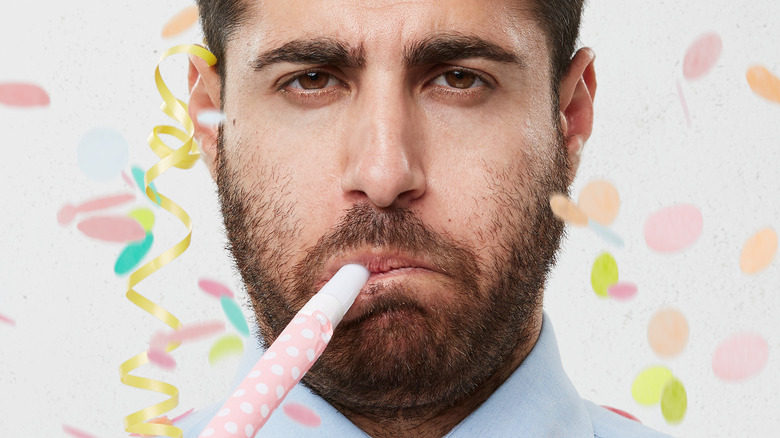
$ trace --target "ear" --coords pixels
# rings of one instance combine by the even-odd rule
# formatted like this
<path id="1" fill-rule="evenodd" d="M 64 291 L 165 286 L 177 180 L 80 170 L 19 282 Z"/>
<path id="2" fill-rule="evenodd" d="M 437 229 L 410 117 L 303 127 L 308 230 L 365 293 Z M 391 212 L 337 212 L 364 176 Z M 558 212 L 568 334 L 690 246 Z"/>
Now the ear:
<path id="1" fill-rule="evenodd" d="M 589 48 L 582 48 L 575 55 L 569 65 L 567 72 L 560 85 L 559 96 L 561 125 L 570 162 L 569 177 L 573 180 L 580 162 L 581 153 L 585 143 L 591 135 L 593 124 L 593 103 L 597 86 L 594 66 L 595 52 Z"/>
<path id="2" fill-rule="evenodd" d="M 216 158 L 218 129 L 217 125 L 198 122 L 198 114 L 204 111 L 220 111 L 221 107 L 220 93 L 221 83 L 215 66 L 210 66 L 202 59 L 193 55 L 189 55 L 188 83 L 190 94 L 190 100 L 188 105 L 189 113 L 195 128 L 195 137 L 200 147 L 204 161 L 210 172 L 214 175 L 214 163 Z"/>

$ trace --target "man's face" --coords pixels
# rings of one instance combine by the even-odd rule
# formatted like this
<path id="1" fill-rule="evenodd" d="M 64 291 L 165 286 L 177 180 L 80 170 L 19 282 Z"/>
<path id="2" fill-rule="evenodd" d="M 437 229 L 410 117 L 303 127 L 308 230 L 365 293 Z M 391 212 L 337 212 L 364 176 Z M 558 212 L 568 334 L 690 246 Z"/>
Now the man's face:
<path id="1" fill-rule="evenodd" d="M 307 376 L 306 383 L 339 407 L 380 412 L 435 403 L 453 403 L 506 364 L 528 339 L 531 326 L 538 323 L 544 279 L 558 245 L 562 229 L 547 207 L 550 193 L 567 191 L 569 168 L 550 89 L 548 50 L 538 25 L 525 14 L 509 8 L 519 1 L 447 0 L 425 1 L 338 1 L 270 0 L 251 3 L 249 15 L 227 47 L 226 80 L 221 102 L 227 119 L 221 131 L 215 168 L 231 248 L 253 302 L 263 338 L 270 344 L 291 318 L 341 265 L 359 261 L 372 271 L 372 277 L 344 319 L 326 353 Z"/>

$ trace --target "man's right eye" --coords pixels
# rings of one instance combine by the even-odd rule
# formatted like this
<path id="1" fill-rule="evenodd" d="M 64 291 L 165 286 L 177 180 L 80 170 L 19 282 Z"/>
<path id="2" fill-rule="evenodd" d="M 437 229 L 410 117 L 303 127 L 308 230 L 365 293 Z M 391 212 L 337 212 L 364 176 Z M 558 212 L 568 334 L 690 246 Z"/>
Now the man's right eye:
<path id="1" fill-rule="evenodd" d="M 315 70 L 311 70 L 302 73 L 294 77 L 286 83 L 285 87 L 300 90 L 321 90 L 331 86 L 338 85 L 340 81 L 327 72 Z"/>

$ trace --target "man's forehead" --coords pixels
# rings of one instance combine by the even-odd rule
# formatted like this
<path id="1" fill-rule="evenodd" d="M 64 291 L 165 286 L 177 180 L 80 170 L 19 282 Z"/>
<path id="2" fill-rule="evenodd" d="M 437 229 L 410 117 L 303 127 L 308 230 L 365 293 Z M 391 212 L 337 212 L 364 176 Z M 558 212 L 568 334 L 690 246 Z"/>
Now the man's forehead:
<path id="1" fill-rule="evenodd" d="M 248 12 L 231 45 L 241 52 L 242 62 L 252 62 L 259 53 L 296 41 L 324 40 L 339 43 L 353 55 L 371 59 L 382 53 L 408 62 L 410 51 L 424 43 L 445 36 L 468 38 L 493 44 L 513 53 L 532 53 L 544 46 L 544 38 L 538 26 L 520 6 L 525 0 L 422 0 L 400 1 L 356 0 L 265 0 L 250 3 Z"/>

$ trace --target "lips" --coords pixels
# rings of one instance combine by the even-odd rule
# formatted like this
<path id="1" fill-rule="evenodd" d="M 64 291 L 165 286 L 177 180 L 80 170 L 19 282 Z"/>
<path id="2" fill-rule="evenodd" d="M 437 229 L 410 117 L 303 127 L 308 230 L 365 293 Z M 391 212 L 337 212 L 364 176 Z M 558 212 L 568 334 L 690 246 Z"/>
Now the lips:
<path id="1" fill-rule="evenodd" d="M 326 264 L 323 275 L 317 283 L 318 289 L 326 283 L 343 266 L 347 264 L 354 263 L 359 264 L 366 267 L 371 272 L 367 285 L 380 278 L 396 274 L 412 273 L 424 271 L 435 272 L 441 272 L 438 268 L 423 258 L 409 256 L 396 252 L 372 252 L 368 252 L 352 253 L 332 260 Z"/>

